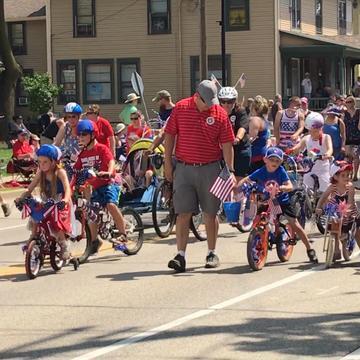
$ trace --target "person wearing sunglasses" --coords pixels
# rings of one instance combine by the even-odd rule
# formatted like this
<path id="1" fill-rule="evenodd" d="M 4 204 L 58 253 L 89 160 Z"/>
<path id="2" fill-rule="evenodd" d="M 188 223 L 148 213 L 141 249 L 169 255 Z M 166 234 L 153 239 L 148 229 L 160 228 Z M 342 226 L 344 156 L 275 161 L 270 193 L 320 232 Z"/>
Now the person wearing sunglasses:
<path id="1" fill-rule="evenodd" d="M 79 137 L 79 142 L 83 149 L 79 155 L 74 167 L 75 170 L 80 170 L 84 168 L 91 167 L 98 171 L 98 175 L 88 181 L 93 190 L 91 197 L 91 202 L 98 203 L 102 206 L 105 206 L 111 215 L 120 234 L 119 241 L 126 241 L 125 223 L 121 212 L 118 207 L 120 192 L 120 187 L 112 181 L 115 174 L 115 160 L 110 150 L 107 146 L 97 142 L 95 136 L 95 125 L 90 119 L 84 119 L 79 122 L 77 126 L 77 133 Z M 97 236 L 98 232 L 97 223 L 89 223 L 92 240 L 91 255 L 97 253 L 103 242 Z"/>
<path id="2" fill-rule="evenodd" d="M 247 176 L 250 168 L 250 163 L 251 153 L 249 137 L 249 120 L 245 109 L 241 108 L 237 101 L 238 97 L 238 93 L 236 89 L 232 87 L 222 87 L 219 91 L 218 96 L 220 104 L 227 114 L 232 125 L 235 138 L 233 145 L 234 153 L 234 174 L 237 181 L 238 181 Z"/>
<path id="3" fill-rule="evenodd" d="M 65 105 L 64 110 L 64 114 L 65 126 L 59 129 L 58 133 L 55 138 L 54 145 L 60 147 L 63 154 L 63 158 L 67 158 L 71 160 L 71 162 L 75 162 L 81 149 L 79 144 L 77 130 L 77 126 L 79 122 L 81 115 L 83 111 L 80 105 L 74 102 L 72 102 Z"/>
<path id="4" fill-rule="evenodd" d="M 151 138 L 152 134 L 151 129 L 145 124 L 144 123 L 144 119 L 143 115 L 140 110 L 136 110 L 136 111 L 131 113 L 130 116 L 130 120 L 131 122 L 129 126 L 128 124 L 127 131 L 126 139 L 127 149 L 128 154 L 130 150 L 132 145 L 138 140 L 142 138 Z"/>
<path id="5" fill-rule="evenodd" d="M 314 183 L 313 174 L 317 176 L 319 181 L 319 191 L 322 192 L 326 191 L 330 183 L 330 159 L 332 158 L 333 150 L 332 141 L 330 135 L 323 133 L 324 119 L 320 113 L 315 112 L 311 112 L 306 119 L 305 127 L 309 130 L 309 134 L 305 135 L 302 139 L 299 144 L 288 150 L 289 152 L 297 154 L 306 150 L 309 157 L 321 156 L 322 158 L 316 161 L 313 166 L 311 171 L 305 174 L 303 181 L 305 185 L 312 189 L 314 188 Z"/>
<path id="6" fill-rule="evenodd" d="M 360 109 L 356 109 L 356 102 L 354 96 L 348 96 L 345 101 L 347 109 L 344 114 L 344 119 L 346 134 L 346 153 L 349 160 L 353 161 L 353 181 L 358 181 L 358 173 L 360 161 L 359 159 L 360 155 Z"/>

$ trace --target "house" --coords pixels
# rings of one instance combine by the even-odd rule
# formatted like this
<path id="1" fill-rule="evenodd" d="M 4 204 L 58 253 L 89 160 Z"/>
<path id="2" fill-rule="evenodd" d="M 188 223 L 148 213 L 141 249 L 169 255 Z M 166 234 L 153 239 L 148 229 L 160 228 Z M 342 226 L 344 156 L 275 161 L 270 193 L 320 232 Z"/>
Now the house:
<path id="1" fill-rule="evenodd" d="M 46 15 L 46 4 L 45 0 L 5 0 L 5 19 L 8 29 L 8 35 L 13 52 L 17 61 L 21 66 L 24 75 L 29 75 L 37 72 L 42 73 L 47 71 L 47 58 Z M 16 103 L 15 114 L 20 114 L 26 117 L 31 116 L 27 104 L 27 97 L 21 85 L 21 80 L 19 80 L 16 92 Z"/>
<path id="2" fill-rule="evenodd" d="M 11 3 L 14 11 L 22 13 L 8 19 L 13 24 L 24 22 L 28 35 L 23 39 L 27 46 L 27 55 L 16 55 L 25 70 L 48 71 L 56 83 L 63 85 L 64 91 L 55 103 L 55 111 L 61 112 L 65 102 L 76 101 L 82 104 L 99 103 L 105 116 L 116 123 L 127 94 L 133 91 L 131 84 L 131 74 L 135 71 L 141 74 L 145 85 L 145 100 L 150 110 L 157 105 L 150 102 L 159 89 L 168 89 L 176 100 L 188 96 L 194 92 L 200 76 L 200 12 L 198 0 L 42 0 L 6 0 L 8 8 Z M 321 108 L 327 100 L 328 92 L 348 93 L 359 71 L 360 55 L 360 42 L 359 5 L 357 0 L 225 0 L 226 54 L 226 72 L 228 85 L 233 85 L 243 72 L 248 78 L 245 88 L 240 90 L 240 98 L 261 94 L 270 99 L 277 93 L 282 93 L 284 97 L 301 94 L 301 82 L 306 72 L 310 73 L 313 89 L 311 104 L 312 108 Z M 221 17 L 221 0 L 207 0 L 206 5 L 206 38 L 209 76 L 213 72 L 221 82 L 221 41 L 219 21 Z M 30 62 L 32 43 L 30 32 L 36 34 L 35 27 L 38 31 L 36 44 L 41 48 Z M 20 26 L 11 25 L 20 33 Z M 155 115 L 150 111 L 150 117 Z"/>

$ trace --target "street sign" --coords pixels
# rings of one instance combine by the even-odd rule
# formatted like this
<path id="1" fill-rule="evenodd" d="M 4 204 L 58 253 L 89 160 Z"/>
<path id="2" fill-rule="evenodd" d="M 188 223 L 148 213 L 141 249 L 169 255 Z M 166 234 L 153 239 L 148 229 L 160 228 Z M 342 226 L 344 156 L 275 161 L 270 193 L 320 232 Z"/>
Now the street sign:
<path id="1" fill-rule="evenodd" d="M 145 110 L 146 118 L 147 123 L 149 121 L 149 117 L 147 108 L 144 96 L 144 86 L 143 81 L 141 77 L 137 72 L 133 72 L 131 78 L 131 80 L 132 86 L 135 92 L 140 96 L 141 96 L 144 106 Z"/>

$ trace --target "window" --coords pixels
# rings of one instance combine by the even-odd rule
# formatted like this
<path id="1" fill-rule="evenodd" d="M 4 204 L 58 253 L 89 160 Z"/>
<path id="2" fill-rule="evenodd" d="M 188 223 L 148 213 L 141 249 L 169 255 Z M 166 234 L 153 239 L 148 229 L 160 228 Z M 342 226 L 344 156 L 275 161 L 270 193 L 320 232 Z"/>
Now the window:
<path id="1" fill-rule="evenodd" d="M 322 18 L 323 9 L 322 4 L 322 0 L 315 0 L 315 15 L 316 29 L 316 33 L 318 34 L 322 34 L 323 19 Z"/>
<path id="2" fill-rule="evenodd" d="M 88 104 L 91 103 L 97 103 L 110 104 L 114 103 L 113 78 L 114 73 L 113 70 L 113 59 L 106 59 L 104 60 L 84 60 L 83 63 L 84 100 L 83 102 Z"/>
<path id="3" fill-rule="evenodd" d="M 77 60 L 61 60 L 57 62 L 57 81 L 58 85 L 63 85 L 63 92 L 59 95 L 58 100 L 58 104 L 65 104 L 69 102 L 79 102 L 79 99 L 78 62 Z"/>
<path id="4" fill-rule="evenodd" d="M 136 71 L 140 74 L 140 58 L 130 58 L 128 59 L 118 59 L 117 62 L 118 84 L 118 92 L 119 102 L 123 103 L 126 99 L 128 94 L 134 92 L 134 90 L 131 83 L 131 79 L 132 73 Z"/>
<path id="5" fill-rule="evenodd" d="M 25 23 L 21 22 L 11 22 L 13 23 L 8 23 L 8 34 L 11 47 L 14 55 L 26 55 L 26 49 L 25 28 Z"/>
<path id="6" fill-rule="evenodd" d="M 19 106 L 28 106 L 28 95 L 24 88 L 22 84 L 22 79 L 23 77 L 28 76 L 32 76 L 33 74 L 33 69 L 22 69 L 22 77 L 21 79 L 18 79 L 16 86 L 16 105 Z"/>
<path id="7" fill-rule="evenodd" d="M 225 6 L 226 6 L 225 11 L 225 21 L 226 31 L 235 31 L 248 30 L 250 29 L 249 12 L 249 0 L 227 0 Z"/>
<path id="8" fill-rule="evenodd" d="M 338 0 L 338 27 L 339 31 L 338 31 L 340 35 L 345 35 L 346 33 L 346 0 Z"/>
<path id="9" fill-rule="evenodd" d="M 292 30 L 293 29 L 301 30 L 301 0 L 290 0 L 291 21 Z"/>
<path id="10" fill-rule="evenodd" d="M 208 78 L 210 78 L 211 74 L 214 74 L 219 82 L 222 83 L 222 59 L 221 55 L 208 55 Z M 196 88 L 200 81 L 199 62 L 199 56 L 191 56 L 190 59 L 191 83 L 191 93 L 194 93 L 196 90 Z M 231 68 L 231 59 L 230 55 L 226 55 L 226 77 L 229 83 L 230 82 L 231 76 L 230 70 Z"/>
<path id="11" fill-rule="evenodd" d="M 167 34 L 171 33 L 170 7 L 170 0 L 148 0 L 148 34 Z"/>
<path id="12" fill-rule="evenodd" d="M 74 28 L 73 33 L 74 31 L 74 37 L 96 37 L 95 26 L 95 0 L 73 0 L 73 11 L 74 17 L 73 15 Z"/>

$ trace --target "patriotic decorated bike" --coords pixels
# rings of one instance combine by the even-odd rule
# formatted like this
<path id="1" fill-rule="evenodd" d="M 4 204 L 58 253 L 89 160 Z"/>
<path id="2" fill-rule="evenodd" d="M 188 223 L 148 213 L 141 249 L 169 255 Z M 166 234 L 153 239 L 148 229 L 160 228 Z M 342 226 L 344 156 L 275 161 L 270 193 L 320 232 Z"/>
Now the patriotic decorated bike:
<path id="1" fill-rule="evenodd" d="M 328 269 L 334 261 L 335 247 L 335 241 L 338 239 L 341 243 L 343 256 L 345 261 L 349 261 L 356 245 L 355 235 L 357 228 L 357 224 L 354 217 L 347 225 L 344 225 L 344 219 L 348 213 L 349 207 L 345 200 L 337 204 L 329 203 L 325 206 L 324 213 L 326 217 L 323 250 L 325 254 L 325 265 Z"/>
<path id="2" fill-rule="evenodd" d="M 51 225 L 54 220 L 57 221 L 57 217 L 59 216 L 59 211 L 65 207 L 65 203 L 62 201 L 56 201 L 52 199 L 49 199 L 45 202 L 40 202 L 30 196 L 26 198 L 17 200 L 15 202 L 16 207 L 22 212 L 22 218 L 24 219 L 30 216 L 32 221 L 36 226 L 31 239 L 23 249 L 25 253 L 25 267 L 27 276 L 31 279 L 36 278 L 44 264 L 47 255 L 50 259 L 50 264 L 54 271 L 60 271 L 66 262 L 63 258 L 63 250 L 51 229 Z M 69 260 L 73 265 L 75 270 L 77 270 L 79 263 L 78 259 L 70 256 Z"/>
<path id="3" fill-rule="evenodd" d="M 99 176 L 94 169 L 88 168 L 76 172 L 74 181 L 79 190 L 76 194 L 76 201 L 77 211 L 81 212 L 82 218 L 98 225 L 98 234 L 101 239 L 109 241 L 114 249 L 114 250 L 123 252 L 127 255 L 134 255 L 142 248 L 144 237 L 144 227 L 140 216 L 137 211 L 129 207 L 122 208 L 121 211 L 125 222 L 126 238 L 119 242 L 118 239 L 120 235 L 116 227 L 113 219 L 106 207 L 102 206 L 98 203 L 89 201 L 85 199 L 83 190 L 86 186 L 89 179 Z M 89 226 L 85 225 L 87 244 L 87 249 L 81 260 L 83 263 L 89 257 L 92 251 L 91 241 L 87 241 L 91 238 Z"/>
<path id="4" fill-rule="evenodd" d="M 294 246 L 298 241 L 292 229 L 285 219 L 281 215 L 282 213 L 281 208 L 276 198 L 278 191 L 278 184 L 275 182 L 269 182 L 263 190 L 263 199 L 259 198 L 258 207 L 258 213 L 254 221 L 252 230 L 250 232 L 247 243 L 247 257 L 250 268 L 256 271 L 260 270 L 265 266 L 268 253 L 275 245 L 279 261 L 284 262 L 289 261 L 292 255 Z"/>

